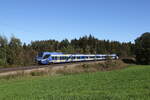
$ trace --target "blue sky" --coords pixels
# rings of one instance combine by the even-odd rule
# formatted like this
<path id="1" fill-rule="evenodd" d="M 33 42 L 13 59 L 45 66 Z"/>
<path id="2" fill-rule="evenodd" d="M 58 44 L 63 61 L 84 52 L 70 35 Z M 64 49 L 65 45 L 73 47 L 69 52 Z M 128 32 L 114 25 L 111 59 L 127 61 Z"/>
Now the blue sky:
<path id="1" fill-rule="evenodd" d="M 92 34 L 94 36 L 100 39 L 104 39 L 115 40 L 123 42 L 134 41 L 134 39 L 140 35 L 145 32 L 150 31 L 150 0 L 0 0 L 0 34 L 4 35 L 8 37 L 14 35 L 22 40 L 22 42 L 30 43 L 30 41 L 39 40 L 52 39 L 61 40 L 66 38 L 69 39 L 78 38 L 81 36 Z"/>

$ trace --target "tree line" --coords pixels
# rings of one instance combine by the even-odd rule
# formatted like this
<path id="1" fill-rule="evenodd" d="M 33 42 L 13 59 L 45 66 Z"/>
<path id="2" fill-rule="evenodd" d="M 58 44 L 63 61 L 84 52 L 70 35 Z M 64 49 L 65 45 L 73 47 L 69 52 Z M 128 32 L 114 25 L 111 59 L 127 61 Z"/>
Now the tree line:
<path id="1" fill-rule="evenodd" d="M 15 65 L 22 66 L 31 65 L 35 64 L 35 58 L 38 52 L 42 52 L 46 51 L 51 52 L 57 52 L 70 53 L 89 54 L 110 54 L 114 53 L 118 55 L 120 58 L 129 57 L 134 57 L 137 51 L 137 45 L 141 43 L 137 42 L 142 39 L 138 38 L 135 43 L 137 43 L 136 44 L 129 42 L 122 42 L 122 43 L 118 41 L 100 40 L 91 35 L 88 36 L 85 36 L 81 37 L 78 39 L 73 39 L 71 40 L 65 39 L 61 41 L 53 40 L 49 40 L 33 41 L 29 44 L 22 43 L 21 40 L 15 37 L 14 36 L 10 38 L 10 42 L 5 36 L 0 36 L 0 66 L 6 66 Z M 141 53 L 139 52 L 138 52 L 139 54 Z M 136 56 L 137 58 L 139 57 L 137 56 Z"/>
<path id="2" fill-rule="evenodd" d="M 110 54 L 114 53 L 121 57 L 126 57 L 135 55 L 134 54 L 134 44 L 130 42 L 126 43 L 121 43 L 117 41 L 101 40 L 98 39 L 91 35 L 87 36 L 84 36 L 78 39 L 73 39 L 69 41 L 70 40 L 65 39 L 60 42 L 55 40 L 51 40 L 37 41 L 31 42 L 31 47 L 36 51 L 40 52 L 44 51 L 48 51 L 53 52 L 53 51 L 57 52 L 70 53 L 89 54 Z"/>

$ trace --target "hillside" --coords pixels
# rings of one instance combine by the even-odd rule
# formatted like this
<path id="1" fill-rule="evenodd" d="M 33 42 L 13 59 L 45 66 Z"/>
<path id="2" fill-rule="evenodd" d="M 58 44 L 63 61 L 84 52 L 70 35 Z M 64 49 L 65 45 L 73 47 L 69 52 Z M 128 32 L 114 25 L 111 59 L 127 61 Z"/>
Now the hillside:
<path id="1" fill-rule="evenodd" d="M 8 80 L 2 79 L 0 81 L 0 100 L 53 100 L 104 100 L 125 100 L 129 99 L 138 100 L 146 100 L 150 99 L 150 66 L 130 66 L 130 67 L 123 69 L 119 70 L 102 72 L 90 73 L 86 73 L 75 75 L 56 76 L 48 77 L 50 76 L 30 77 L 25 77 L 21 79 L 12 79 Z"/>

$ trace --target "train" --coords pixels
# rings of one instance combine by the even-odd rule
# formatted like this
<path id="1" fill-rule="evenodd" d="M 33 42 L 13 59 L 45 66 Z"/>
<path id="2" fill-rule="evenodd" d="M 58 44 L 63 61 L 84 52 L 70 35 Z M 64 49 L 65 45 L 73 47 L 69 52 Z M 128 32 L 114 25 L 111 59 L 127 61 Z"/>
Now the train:
<path id="1" fill-rule="evenodd" d="M 47 65 L 49 64 L 62 63 L 78 62 L 90 61 L 94 61 L 103 60 L 111 59 L 115 60 L 113 59 L 118 59 L 118 56 L 115 54 L 66 54 L 58 52 L 42 52 L 38 53 L 38 54 L 35 59 L 38 64 Z"/>

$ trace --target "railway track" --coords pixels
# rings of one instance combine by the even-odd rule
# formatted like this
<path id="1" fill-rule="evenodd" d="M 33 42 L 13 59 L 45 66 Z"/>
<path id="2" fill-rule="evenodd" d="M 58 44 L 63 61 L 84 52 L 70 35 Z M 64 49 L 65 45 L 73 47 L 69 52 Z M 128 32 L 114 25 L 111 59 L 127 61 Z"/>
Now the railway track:
<path id="1" fill-rule="evenodd" d="M 5 68 L 0 68 L 0 73 L 12 71 L 24 70 L 28 70 L 41 68 L 50 67 L 60 66 L 61 65 L 61 66 L 65 65 L 69 65 L 67 64 L 54 64 L 52 65 L 39 65 L 29 66 L 19 67 Z"/>
<path id="2" fill-rule="evenodd" d="M 89 61 L 87 62 L 78 62 L 68 63 L 58 64 L 44 65 L 36 65 L 32 66 L 20 67 L 4 68 L 0 68 L 0 73 L 8 72 L 13 71 L 25 70 L 29 70 L 41 68 L 52 67 L 58 66 L 56 67 L 60 66 L 64 66 L 76 64 L 82 64 L 86 63 L 99 62 L 104 62 L 102 61 Z"/>

